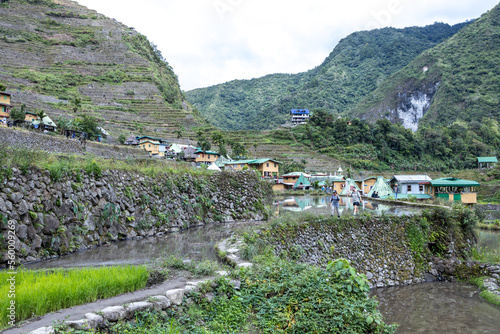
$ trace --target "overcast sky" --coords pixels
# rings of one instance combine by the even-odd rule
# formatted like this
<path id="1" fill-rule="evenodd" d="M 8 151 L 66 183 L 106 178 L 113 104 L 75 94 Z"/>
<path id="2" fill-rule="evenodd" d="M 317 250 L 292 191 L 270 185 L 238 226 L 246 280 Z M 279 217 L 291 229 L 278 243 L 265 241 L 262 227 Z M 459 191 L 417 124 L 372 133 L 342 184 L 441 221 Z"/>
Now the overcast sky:
<path id="1" fill-rule="evenodd" d="M 273 73 L 296 73 L 308 70 L 320 64 L 340 40 L 353 32 L 390 26 L 400 28 L 411 26 L 422 26 L 436 22 L 453 24 L 476 18 L 496 5 L 499 0 L 299 0 L 87 0 L 76 0 L 80 4 L 113 18 L 147 36 L 152 43 L 156 44 L 179 78 L 181 89 L 185 91 L 238 79 L 249 79 Z"/>

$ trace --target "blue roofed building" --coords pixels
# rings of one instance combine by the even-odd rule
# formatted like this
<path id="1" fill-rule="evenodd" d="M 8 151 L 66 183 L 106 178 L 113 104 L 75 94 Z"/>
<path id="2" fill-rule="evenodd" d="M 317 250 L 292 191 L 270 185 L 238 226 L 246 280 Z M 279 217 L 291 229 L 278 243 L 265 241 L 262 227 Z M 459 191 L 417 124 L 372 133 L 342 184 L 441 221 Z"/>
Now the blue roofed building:
<path id="1" fill-rule="evenodd" d="M 310 115 L 310 111 L 307 109 L 291 109 L 291 121 L 293 125 L 295 125 L 304 124 L 308 122 Z"/>

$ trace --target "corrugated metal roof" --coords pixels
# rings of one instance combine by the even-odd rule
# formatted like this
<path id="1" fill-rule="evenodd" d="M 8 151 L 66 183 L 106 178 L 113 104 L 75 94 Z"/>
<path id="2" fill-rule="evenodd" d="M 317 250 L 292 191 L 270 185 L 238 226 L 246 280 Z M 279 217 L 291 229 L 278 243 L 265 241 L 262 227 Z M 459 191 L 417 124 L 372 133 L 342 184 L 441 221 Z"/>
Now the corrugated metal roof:
<path id="1" fill-rule="evenodd" d="M 432 180 L 429 176 L 425 175 L 394 175 L 392 179 L 391 177 L 391 182 L 394 178 L 395 179 L 399 182 L 404 183 L 413 183 L 417 182 L 430 181 Z"/>
<path id="2" fill-rule="evenodd" d="M 478 162 L 483 163 L 494 163 L 498 162 L 496 157 L 478 157 Z"/>
<path id="3" fill-rule="evenodd" d="M 467 180 L 460 179 L 452 177 L 447 177 L 449 178 L 442 178 L 430 181 L 432 186 L 449 187 L 467 187 L 480 186 L 480 185 L 477 181 Z"/>
<path id="4" fill-rule="evenodd" d="M 256 159 L 251 161 L 250 163 L 253 164 L 260 164 L 264 163 L 268 161 L 272 161 L 276 163 L 282 164 L 283 163 L 276 160 L 268 158 L 264 158 L 262 159 Z"/>

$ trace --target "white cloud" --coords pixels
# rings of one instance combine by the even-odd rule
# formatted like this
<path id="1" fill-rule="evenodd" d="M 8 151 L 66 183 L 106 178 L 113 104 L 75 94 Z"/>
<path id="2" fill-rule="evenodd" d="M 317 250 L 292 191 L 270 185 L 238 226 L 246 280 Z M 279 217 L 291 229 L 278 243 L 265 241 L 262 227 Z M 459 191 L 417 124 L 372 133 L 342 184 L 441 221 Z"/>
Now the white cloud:
<path id="1" fill-rule="evenodd" d="M 404 0 L 353 0 L 349 1 L 327 0 L 180 0 L 143 0 L 139 2 L 128 0 L 76 0 L 81 4 L 135 28 L 158 46 L 179 77 L 182 89 L 187 90 L 237 79 L 248 79 L 272 73 L 295 73 L 313 68 L 321 63 L 340 39 L 355 31 L 392 26 L 399 28 L 416 25 L 421 26 L 440 21 L 452 24 L 475 18 L 496 5 L 498 0 L 422 0 L 418 1 Z"/>

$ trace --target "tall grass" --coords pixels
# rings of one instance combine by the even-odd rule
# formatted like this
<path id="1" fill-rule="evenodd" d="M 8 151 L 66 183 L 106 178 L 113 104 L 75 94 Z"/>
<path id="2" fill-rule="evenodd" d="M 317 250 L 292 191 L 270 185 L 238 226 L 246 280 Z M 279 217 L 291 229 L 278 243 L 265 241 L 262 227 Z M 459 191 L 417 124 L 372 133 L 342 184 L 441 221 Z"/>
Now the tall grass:
<path id="1" fill-rule="evenodd" d="M 145 287 L 148 277 L 148 270 L 143 266 L 117 266 L 115 267 L 85 268 L 81 269 L 31 270 L 21 270 L 16 273 L 15 290 L 16 322 L 26 319 L 73 306 L 95 301 L 101 298 L 107 298 L 123 293 L 137 290 Z M 10 287 L 7 280 L 11 275 L 6 272 L 0 272 L 0 328 L 5 327 L 8 321 L 7 316 L 7 308 L 10 302 L 8 296 Z"/>

